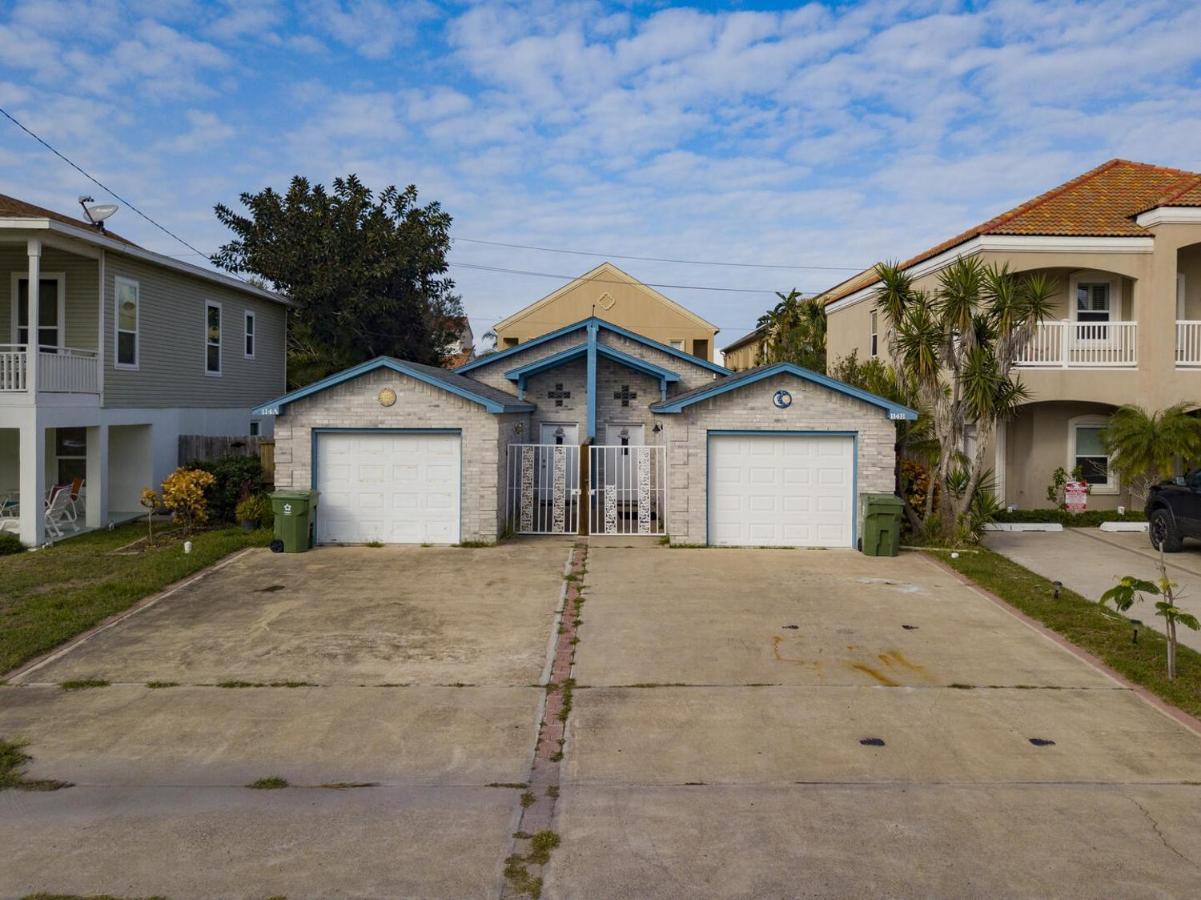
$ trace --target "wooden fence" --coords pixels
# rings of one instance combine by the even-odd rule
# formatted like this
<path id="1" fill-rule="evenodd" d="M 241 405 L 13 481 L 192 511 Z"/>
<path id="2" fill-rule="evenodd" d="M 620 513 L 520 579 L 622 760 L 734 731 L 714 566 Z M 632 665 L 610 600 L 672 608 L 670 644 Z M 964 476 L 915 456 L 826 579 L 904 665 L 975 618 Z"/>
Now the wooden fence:
<path id="1" fill-rule="evenodd" d="M 179 435 L 178 465 L 183 465 L 196 460 L 206 461 L 231 456 L 258 456 L 262 465 L 264 479 L 269 482 L 274 481 L 274 454 L 275 444 L 274 439 L 252 436 Z"/>

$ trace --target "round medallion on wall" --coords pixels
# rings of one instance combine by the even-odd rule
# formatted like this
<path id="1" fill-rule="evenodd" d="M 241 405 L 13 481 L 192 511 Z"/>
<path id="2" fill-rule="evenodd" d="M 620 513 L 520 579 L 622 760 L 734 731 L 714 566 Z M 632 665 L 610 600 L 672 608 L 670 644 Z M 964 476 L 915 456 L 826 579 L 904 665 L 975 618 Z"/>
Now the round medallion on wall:
<path id="1" fill-rule="evenodd" d="M 394 390 L 390 388 L 384 388 L 379 391 L 377 398 L 381 406 L 386 407 L 390 407 L 394 405 L 397 399 L 397 396 Z"/>
<path id="2" fill-rule="evenodd" d="M 605 311 L 612 309 L 615 304 L 615 298 L 610 294 L 606 292 L 598 299 L 598 305 Z"/>
<path id="3" fill-rule="evenodd" d="M 774 406 L 780 409 L 786 409 L 792 405 L 792 396 L 788 390 L 779 390 L 774 393 L 772 401 Z"/>

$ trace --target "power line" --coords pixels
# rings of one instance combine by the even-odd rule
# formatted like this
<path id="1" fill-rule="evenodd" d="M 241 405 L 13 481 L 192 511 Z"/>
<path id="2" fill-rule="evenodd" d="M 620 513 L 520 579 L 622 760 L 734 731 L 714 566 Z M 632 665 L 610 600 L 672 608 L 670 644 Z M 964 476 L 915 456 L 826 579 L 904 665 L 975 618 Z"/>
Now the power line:
<path id="1" fill-rule="evenodd" d="M 475 264 L 448 261 L 449 266 L 493 272 L 559 279 L 571 282 L 578 279 L 579 275 L 568 275 L 513 269 Z M 656 283 L 640 281 L 639 283 L 651 287 L 668 289 L 757 294 L 775 294 L 778 292 L 768 289 L 753 289 L 690 285 Z M 597 283 L 628 285 L 629 282 L 612 279 L 593 278 L 588 280 Z"/>
<path id="2" fill-rule="evenodd" d="M 453 240 L 485 245 L 554 253 L 654 262 L 748 268 L 837 271 L 860 272 L 869 267 L 768 264 L 654 257 L 548 247 L 454 236 Z"/>
<path id="3" fill-rule="evenodd" d="M 0 113 L 36 141 L 100 188 L 148 222 L 196 254 L 211 262 L 212 258 L 198 249 L 139 209 L 132 203 L 121 196 L 89 173 L 18 120 L 5 109 L 0 106 Z"/>

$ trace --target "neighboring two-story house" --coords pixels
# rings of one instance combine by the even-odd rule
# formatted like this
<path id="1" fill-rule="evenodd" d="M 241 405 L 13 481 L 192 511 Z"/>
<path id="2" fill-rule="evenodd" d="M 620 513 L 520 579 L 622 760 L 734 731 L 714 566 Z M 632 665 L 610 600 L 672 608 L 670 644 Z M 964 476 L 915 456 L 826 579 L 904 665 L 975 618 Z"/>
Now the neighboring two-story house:
<path id="1" fill-rule="evenodd" d="M 506 350 L 591 316 L 598 318 L 704 360 L 712 361 L 718 328 L 669 298 L 609 263 L 605 262 L 553 292 L 503 319 L 493 327 L 497 350 Z"/>
<path id="2" fill-rule="evenodd" d="M 956 259 L 970 256 L 1020 272 L 1045 272 L 1059 283 L 1054 316 L 1043 324 L 1021 357 L 1019 374 L 1031 397 L 1000 431 L 992 455 L 999 494 L 1006 503 L 1025 508 L 1047 506 L 1046 491 L 1055 470 L 1080 468 L 1091 486 L 1090 507 L 1111 508 L 1131 501 L 1110 464 L 1098 434 L 1115 407 L 1134 403 L 1155 411 L 1180 402 L 1201 407 L 1201 173 L 1114 159 L 1062 185 L 908 259 L 901 265 L 914 276 L 916 288 L 934 290 L 940 271 Z M 861 359 L 884 355 L 886 325 L 874 304 L 878 281 L 868 270 L 824 293 L 828 320 L 828 359 L 832 362 L 856 350 Z"/>
<path id="3" fill-rule="evenodd" d="M 286 299 L 235 278 L 149 251 L 92 224 L 0 194 L 0 326 L 8 335 L 0 341 L 0 496 L 9 519 L 16 518 L 21 542 L 33 546 L 44 542 L 43 504 L 52 486 L 84 480 L 79 523 L 95 528 L 138 513 L 141 489 L 156 486 L 176 467 L 180 434 L 235 435 L 269 434 L 271 418 L 252 419 L 250 408 L 281 391 L 285 384 Z"/>

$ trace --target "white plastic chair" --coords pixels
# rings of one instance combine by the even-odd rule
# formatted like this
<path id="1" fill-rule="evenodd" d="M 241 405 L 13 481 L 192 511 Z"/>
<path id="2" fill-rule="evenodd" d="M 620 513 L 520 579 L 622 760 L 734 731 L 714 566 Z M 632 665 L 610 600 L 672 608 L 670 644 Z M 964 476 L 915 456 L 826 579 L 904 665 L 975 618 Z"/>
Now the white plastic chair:
<path id="1" fill-rule="evenodd" d="M 75 532 L 79 532 L 79 527 L 72 517 L 70 511 L 72 500 L 70 488 L 67 486 L 56 491 L 44 513 L 45 530 L 52 536 L 60 538 L 64 536 L 63 525 L 70 525 Z"/>

